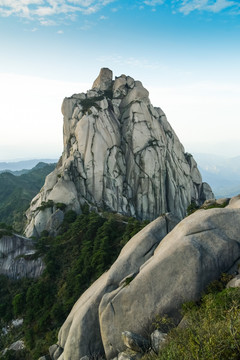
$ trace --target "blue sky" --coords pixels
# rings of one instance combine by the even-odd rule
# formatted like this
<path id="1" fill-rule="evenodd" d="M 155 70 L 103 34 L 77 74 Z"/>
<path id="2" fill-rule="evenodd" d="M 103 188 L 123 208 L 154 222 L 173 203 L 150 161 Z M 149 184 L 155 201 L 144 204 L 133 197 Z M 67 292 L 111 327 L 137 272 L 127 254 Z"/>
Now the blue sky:
<path id="1" fill-rule="evenodd" d="M 5 160 L 29 157 L 59 157 L 62 150 L 62 116 L 60 110 L 63 97 L 87 90 L 97 76 L 101 67 L 110 67 L 116 77 L 124 73 L 142 81 L 144 85 L 150 92 L 150 98 L 154 106 L 160 106 L 165 111 L 168 119 L 188 152 L 207 152 L 230 155 L 240 155 L 240 65 L 240 2 L 232 0 L 130 0 L 0 0 L 0 105 L 2 118 L 0 124 L 0 160 Z"/>

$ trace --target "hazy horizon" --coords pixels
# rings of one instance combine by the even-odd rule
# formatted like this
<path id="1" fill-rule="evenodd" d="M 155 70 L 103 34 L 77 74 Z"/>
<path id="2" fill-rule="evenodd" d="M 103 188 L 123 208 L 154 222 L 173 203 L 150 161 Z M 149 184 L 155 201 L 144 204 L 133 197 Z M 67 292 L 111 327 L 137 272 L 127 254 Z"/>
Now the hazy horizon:
<path id="1" fill-rule="evenodd" d="M 148 90 L 152 104 L 163 109 L 170 123 L 187 152 L 202 152 L 233 157 L 240 155 L 240 68 L 240 49 L 238 45 L 240 36 L 240 3 L 233 0 L 135 0 L 130 3 L 124 0 L 40 0 L 8 0 L 0 3 L 0 23 L 2 56 L 0 60 L 0 98 L 1 112 L 0 135 L 0 159 L 6 160 L 34 157 L 60 157 L 63 145 L 61 104 L 65 96 L 88 91 L 97 76 L 101 67 L 108 67 L 113 70 L 114 76 L 119 76 L 123 73 L 141 81 Z"/>

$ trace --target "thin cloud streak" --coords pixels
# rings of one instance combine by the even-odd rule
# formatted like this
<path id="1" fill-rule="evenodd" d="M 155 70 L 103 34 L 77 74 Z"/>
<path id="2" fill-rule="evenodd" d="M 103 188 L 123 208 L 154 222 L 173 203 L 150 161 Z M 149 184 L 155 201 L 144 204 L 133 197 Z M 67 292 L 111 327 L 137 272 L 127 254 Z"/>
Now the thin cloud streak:
<path id="1" fill-rule="evenodd" d="M 238 1 L 232 0 L 215 0 L 214 2 L 210 0 L 173 0 L 174 13 L 177 11 L 184 14 L 185 15 L 187 15 L 194 11 L 203 11 L 215 13 L 218 13 L 222 11 L 227 9 L 231 10 L 235 10 L 235 14 L 237 15 L 237 11 L 236 10 L 240 9 L 240 5 Z M 148 6 L 154 7 L 162 5 L 168 1 L 165 0 L 145 0 L 141 3 Z"/>
<path id="2" fill-rule="evenodd" d="M 67 14 L 81 13 L 85 15 L 93 14 L 97 12 L 107 5 L 117 0 L 0 0 L 0 16 L 4 17 L 8 17 L 12 15 L 30 19 L 33 19 L 41 17 L 48 17 L 57 15 L 62 14 L 69 15 Z"/>
<path id="3" fill-rule="evenodd" d="M 90 15 L 96 13 L 106 6 L 117 1 L 118 0 L 0 0 L 0 16 L 7 17 L 13 15 L 34 20 L 44 17 L 53 17 L 62 14 L 66 16 L 80 13 L 84 15 Z M 172 4 L 174 13 L 177 12 L 187 15 L 194 11 L 204 11 L 214 13 L 218 13 L 224 10 L 228 10 L 232 12 L 232 14 L 239 15 L 240 5 L 238 1 L 234 0 L 172 0 Z M 141 5 L 153 7 L 154 9 L 167 3 L 167 0 L 143 0 Z M 47 24 L 47 21 L 42 24 Z"/>
<path id="4" fill-rule="evenodd" d="M 179 7 L 179 11 L 186 15 L 187 15 L 193 11 L 197 10 L 198 11 L 205 11 L 214 13 L 218 13 L 222 11 L 222 10 L 229 9 L 235 7 L 239 7 L 239 3 L 235 1 L 227 0 L 216 0 L 213 4 L 211 1 L 207 0 L 194 0 L 188 1 L 190 0 L 184 0 Z"/>

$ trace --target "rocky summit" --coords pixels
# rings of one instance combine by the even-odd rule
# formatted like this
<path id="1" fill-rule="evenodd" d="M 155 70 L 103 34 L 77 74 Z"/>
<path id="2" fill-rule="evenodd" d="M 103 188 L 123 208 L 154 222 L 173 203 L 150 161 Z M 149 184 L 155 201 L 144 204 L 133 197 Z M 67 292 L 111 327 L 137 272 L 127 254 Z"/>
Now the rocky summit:
<path id="1" fill-rule="evenodd" d="M 64 118 L 64 131 L 63 136 L 64 150 L 56 168 L 47 178 L 43 187 L 37 196 L 33 199 L 27 212 L 28 224 L 25 232 L 27 236 L 39 236 L 43 230 L 47 230 L 54 235 L 63 219 L 64 212 L 71 209 L 80 214 L 83 207 L 86 203 L 92 210 L 116 212 L 141 219 L 153 220 L 163 213 L 171 212 L 181 219 L 185 216 L 188 205 L 193 201 L 199 205 L 209 198 L 214 197 L 208 184 L 203 183 L 195 161 L 191 155 L 185 152 L 183 147 L 161 109 L 152 106 L 149 99 L 149 94 L 140 81 L 136 81 L 129 76 L 123 75 L 112 80 L 112 71 L 104 67 L 94 82 L 92 89 L 85 93 L 75 94 L 63 100 L 62 111 Z"/>

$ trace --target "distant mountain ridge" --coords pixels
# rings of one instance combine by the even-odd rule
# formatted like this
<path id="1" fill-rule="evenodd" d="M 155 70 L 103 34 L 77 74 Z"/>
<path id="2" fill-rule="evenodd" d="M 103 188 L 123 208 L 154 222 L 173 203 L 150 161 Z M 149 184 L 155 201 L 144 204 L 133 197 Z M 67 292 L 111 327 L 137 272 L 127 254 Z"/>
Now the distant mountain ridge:
<path id="1" fill-rule="evenodd" d="M 59 160 L 55 159 L 32 159 L 30 160 L 23 160 L 11 162 L 0 162 L 0 172 L 7 171 L 7 170 L 14 171 L 22 171 L 29 170 L 36 166 L 37 164 L 42 162 L 45 163 L 55 163 Z"/>
<path id="2" fill-rule="evenodd" d="M 197 162 L 202 175 L 204 181 L 208 182 L 212 188 L 214 193 L 217 198 L 224 197 L 231 197 L 236 195 L 240 193 L 240 156 L 230 158 L 226 158 L 218 155 L 208 154 L 194 153 L 194 156 Z"/>
<path id="3" fill-rule="evenodd" d="M 10 172 L 4 172 L 0 173 L 0 222 L 4 222 L 8 224 L 13 226 L 15 230 L 21 233 L 22 232 L 25 220 L 24 214 L 31 200 L 37 193 L 43 185 L 45 178 L 49 173 L 53 171 L 56 165 L 55 163 L 47 164 L 42 162 L 38 162 L 38 164 L 32 169 L 28 170 L 24 170 L 25 174 L 19 174 L 16 177 L 15 174 Z"/>

